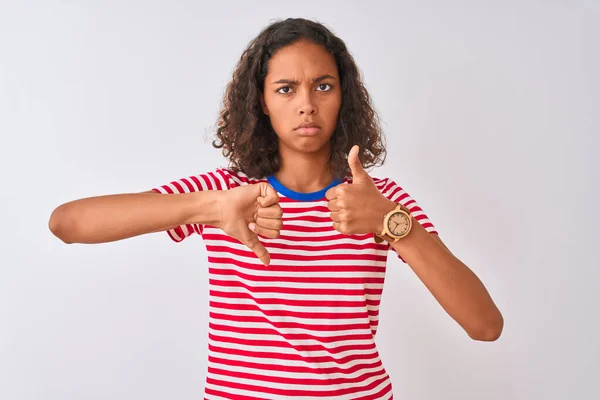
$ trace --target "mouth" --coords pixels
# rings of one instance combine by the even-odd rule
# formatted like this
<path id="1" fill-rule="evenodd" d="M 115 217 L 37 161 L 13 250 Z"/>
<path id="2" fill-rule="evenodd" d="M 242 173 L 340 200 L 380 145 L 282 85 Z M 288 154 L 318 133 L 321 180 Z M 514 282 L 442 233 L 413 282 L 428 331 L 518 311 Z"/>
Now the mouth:
<path id="1" fill-rule="evenodd" d="M 317 134 L 321 129 L 322 128 L 313 122 L 309 122 L 311 123 L 303 123 L 299 125 L 295 128 L 295 131 L 302 136 L 313 136 Z"/>
<path id="2" fill-rule="evenodd" d="M 320 127 L 300 127 L 302 128 L 297 128 L 296 131 L 300 136 L 313 136 L 317 134 L 321 129 Z"/>

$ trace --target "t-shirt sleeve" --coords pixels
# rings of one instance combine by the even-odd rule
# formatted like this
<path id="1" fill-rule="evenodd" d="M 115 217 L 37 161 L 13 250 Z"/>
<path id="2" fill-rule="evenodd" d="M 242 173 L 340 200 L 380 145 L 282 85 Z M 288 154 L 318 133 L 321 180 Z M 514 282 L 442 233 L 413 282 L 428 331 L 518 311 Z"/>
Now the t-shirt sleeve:
<path id="1" fill-rule="evenodd" d="M 426 229 L 426 231 L 432 234 L 438 234 L 437 229 L 415 199 L 410 196 L 404 189 L 391 179 L 387 178 L 375 182 L 377 186 L 383 195 L 390 200 L 403 205 L 409 209 L 415 220 L 419 222 L 421 226 Z M 393 249 L 392 245 L 388 246 Z"/>
<path id="2" fill-rule="evenodd" d="M 165 194 L 180 194 L 187 193 L 210 190 L 227 190 L 232 187 L 232 183 L 231 175 L 227 169 L 219 168 L 214 171 L 182 178 L 154 188 L 152 190 L 158 193 Z M 203 225 L 199 224 L 185 224 L 165 231 L 173 241 L 180 242 L 195 233 L 201 234 L 203 230 Z"/>

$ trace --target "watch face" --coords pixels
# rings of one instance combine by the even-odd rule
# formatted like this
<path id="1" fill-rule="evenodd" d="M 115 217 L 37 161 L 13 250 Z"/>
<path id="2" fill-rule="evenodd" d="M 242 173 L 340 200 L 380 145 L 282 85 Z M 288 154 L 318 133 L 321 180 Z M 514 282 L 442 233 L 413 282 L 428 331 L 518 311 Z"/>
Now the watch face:
<path id="1" fill-rule="evenodd" d="M 388 230 L 394 235 L 400 237 L 405 235 L 408 231 L 410 227 L 410 222 L 409 218 L 405 213 L 401 212 L 396 212 L 389 217 L 388 224 Z"/>

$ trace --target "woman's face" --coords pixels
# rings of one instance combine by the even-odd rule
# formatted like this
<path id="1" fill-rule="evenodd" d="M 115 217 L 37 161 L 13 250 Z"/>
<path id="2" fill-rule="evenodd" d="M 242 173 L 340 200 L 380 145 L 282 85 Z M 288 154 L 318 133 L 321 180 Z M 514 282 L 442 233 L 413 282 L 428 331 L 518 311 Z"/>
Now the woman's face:
<path id="1" fill-rule="evenodd" d="M 265 79 L 261 101 L 264 111 L 269 117 L 273 128 L 279 139 L 280 154 L 290 152 L 313 153 L 323 151 L 329 152 L 329 141 L 336 127 L 338 114 L 341 104 L 341 85 L 334 57 L 323 47 L 307 40 L 300 40 L 277 51 L 269 61 L 267 75 Z M 315 125 L 315 127 L 299 128 L 302 123 Z"/>

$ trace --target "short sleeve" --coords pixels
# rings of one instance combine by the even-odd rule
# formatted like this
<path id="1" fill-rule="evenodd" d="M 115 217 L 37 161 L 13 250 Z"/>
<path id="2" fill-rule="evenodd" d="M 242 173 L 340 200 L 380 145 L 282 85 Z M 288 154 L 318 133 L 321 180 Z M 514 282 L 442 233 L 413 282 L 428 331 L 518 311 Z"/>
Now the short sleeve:
<path id="1" fill-rule="evenodd" d="M 187 193 L 210 190 L 229 190 L 232 186 L 232 177 L 229 170 L 223 168 L 219 168 L 214 171 L 182 178 L 154 188 L 152 190 L 158 193 L 165 194 L 180 194 Z M 171 239 L 176 242 L 180 242 L 195 233 L 201 234 L 204 226 L 200 224 L 186 224 L 170 229 L 166 231 Z"/>
<path id="2" fill-rule="evenodd" d="M 390 200 L 403 205 L 408 208 L 413 216 L 427 232 L 434 234 L 438 234 L 437 229 L 415 199 L 410 196 L 404 189 L 395 182 L 389 178 L 379 179 L 374 178 L 373 180 L 380 191 L 384 196 Z"/>

